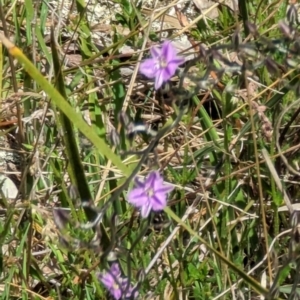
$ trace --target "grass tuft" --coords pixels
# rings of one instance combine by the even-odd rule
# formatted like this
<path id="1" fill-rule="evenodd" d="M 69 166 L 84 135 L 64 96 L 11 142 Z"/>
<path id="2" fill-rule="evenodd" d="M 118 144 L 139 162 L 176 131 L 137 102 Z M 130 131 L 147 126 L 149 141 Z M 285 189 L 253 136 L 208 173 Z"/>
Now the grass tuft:
<path id="1" fill-rule="evenodd" d="M 236 1 L 221 3 L 206 1 L 131 1 L 125 0 L 103 1 L 4 1 L 0 5 L 1 32 L 0 37 L 0 167 L 0 299 L 7 299 L 241 299 L 300 299 L 299 281 L 299 160 L 299 67 L 300 31 L 296 2 Z M 155 91 L 154 80 L 141 75 L 139 63 L 153 55 L 151 48 L 161 45 L 166 40 L 170 40 L 180 56 L 185 57 L 185 62 L 161 88 Z M 128 202 L 128 192 L 142 185 L 151 172 L 158 170 L 166 183 L 174 187 L 163 211 L 150 211 L 148 217 L 142 218 L 139 210 Z M 143 207 L 145 192 L 147 201 L 161 201 L 166 193 L 151 194 L 164 185 L 156 182 L 150 191 L 140 190 L 139 207 Z"/>

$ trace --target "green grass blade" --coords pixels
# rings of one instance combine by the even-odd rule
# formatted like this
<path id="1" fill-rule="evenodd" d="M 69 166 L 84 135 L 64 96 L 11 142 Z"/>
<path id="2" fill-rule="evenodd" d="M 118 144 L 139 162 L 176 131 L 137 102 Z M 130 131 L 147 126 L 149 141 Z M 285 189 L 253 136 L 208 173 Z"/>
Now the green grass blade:
<path id="1" fill-rule="evenodd" d="M 72 122 L 95 146 L 99 151 L 101 153 L 108 159 L 127 176 L 130 174 L 130 170 L 126 167 L 118 156 L 112 152 L 110 148 L 107 145 L 104 139 L 100 138 L 86 123 L 80 115 L 75 112 L 75 111 L 67 101 L 62 96 L 47 80 L 34 66 L 29 60 L 22 52 L 22 51 L 10 42 L 4 35 L 0 34 L 0 39 L 9 51 L 11 55 L 15 57 L 25 68 L 27 72 L 41 87 L 49 96 L 52 100 L 57 106 Z"/>
<path id="2" fill-rule="evenodd" d="M 225 257 L 219 252 L 216 250 L 202 238 L 193 230 L 187 225 L 168 207 L 166 209 L 165 207 L 165 212 L 174 220 L 179 224 L 202 243 L 212 252 L 222 261 L 233 270 L 243 279 L 254 289 L 258 292 L 263 295 L 267 295 L 267 290 L 263 287 L 255 280 L 248 275 L 240 269 L 232 262 Z"/>
<path id="3" fill-rule="evenodd" d="M 65 153 L 68 160 L 68 172 L 72 183 L 77 187 L 80 197 L 81 201 L 90 201 L 91 195 L 84 172 L 83 166 L 81 160 L 79 153 L 77 144 L 75 138 L 75 133 L 71 121 L 66 116 L 63 112 L 59 112 L 59 118 L 60 124 L 62 128 L 61 129 L 63 133 L 62 138 L 64 142 L 65 149 Z M 67 99 L 64 82 L 58 55 L 56 48 L 56 44 L 54 36 L 54 31 L 52 27 L 51 34 L 51 45 L 52 53 L 54 68 L 55 72 L 56 84 L 57 89 L 64 98 Z"/>

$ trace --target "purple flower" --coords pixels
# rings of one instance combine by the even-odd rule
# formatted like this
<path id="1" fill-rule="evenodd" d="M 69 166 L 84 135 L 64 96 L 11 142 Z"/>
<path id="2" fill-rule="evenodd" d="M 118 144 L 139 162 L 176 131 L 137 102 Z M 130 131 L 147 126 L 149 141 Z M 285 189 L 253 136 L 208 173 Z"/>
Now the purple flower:
<path id="1" fill-rule="evenodd" d="M 106 288 L 110 293 L 114 299 L 118 300 L 122 298 L 124 296 L 128 298 L 130 298 L 133 293 L 136 298 L 138 294 L 137 292 L 134 293 L 133 288 L 129 282 L 128 279 L 121 276 L 121 271 L 119 266 L 117 263 L 113 263 L 109 271 L 103 274 L 99 274 L 99 279 Z"/>
<path id="2" fill-rule="evenodd" d="M 141 210 L 141 215 L 144 219 L 148 216 L 151 210 L 156 211 L 161 211 L 166 207 L 167 203 L 167 196 L 169 192 L 173 190 L 173 188 L 170 184 L 165 185 L 163 179 L 158 171 L 152 171 L 148 176 L 142 183 L 137 177 L 135 181 L 136 187 L 128 193 L 128 202 Z"/>
<path id="3" fill-rule="evenodd" d="M 141 63 L 140 68 L 140 72 L 144 75 L 149 78 L 155 78 L 155 89 L 160 88 L 162 84 L 168 80 L 174 75 L 177 68 L 185 61 L 183 57 L 177 56 L 176 49 L 172 45 L 170 41 L 165 41 L 162 45 L 161 49 L 157 47 L 151 47 L 150 51 L 152 58 L 147 59 Z"/>

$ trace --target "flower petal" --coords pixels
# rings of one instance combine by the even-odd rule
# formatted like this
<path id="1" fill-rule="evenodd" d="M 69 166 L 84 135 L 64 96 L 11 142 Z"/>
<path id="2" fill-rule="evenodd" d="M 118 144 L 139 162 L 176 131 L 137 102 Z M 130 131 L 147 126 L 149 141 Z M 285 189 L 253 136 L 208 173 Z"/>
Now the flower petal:
<path id="1" fill-rule="evenodd" d="M 162 86 L 163 82 L 168 80 L 169 79 L 165 79 L 163 75 L 163 72 L 159 71 L 160 72 L 157 72 L 155 79 L 155 89 L 157 90 Z"/>
<path id="2" fill-rule="evenodd" d="M 164 73 L 164 77 L 169 79 L 174 76 L 175 73 L 178 68 L 179 64 L 172 62 L 170 62 L 163 71 Z"/>
<path id="3" fill-rule="evenodd" d="M 122 291 L 123 295 L 125 295 L 126 299 L 137 299 L 138 295 L 138 291 L 135 289 L 133 287 L 130 283 L 128 278 L 123 278 L 121 283 Z"/>
<path id="4" fill-rule="evenodd" d="M 144 190 L 139 188 L 134 188 L 136 189 L 133 189 L 127 194 L 128 202 L 136 207 L 141 207 L 147 203 L 148 201 L 148 197 Z"/>
<path id="5" fill-rule="evenodd" d="M 155 193 L 162 193 L 167 194 L 173 190 L 175 188 L 171 185 L 169 184 L 166 184 L 159 186 L 155 189 Z"/>
<path id="6" fill-rule="evenodd" d="M 150 48 L 150 53 L 153 59 L 157 59 L 161 57 L 162 53 L 162 49 L 161 49 L 158 47 L 155 46 Z"/>
<path id="7" fill-rule="evenodd" d="M 114 298 L 116 300 L 117 300 L 121 299 L 122 295 L 122 292 L 120 288 L 114 288 L 110 290 L 111 294 Z"/>
<path id="8" fill-rule="evenodd" d="M 154 78 L 156 75 L 158 70 L 157 69 L 157 61 L 154 59 L 147 59 L 141 63 L 140 66 L 140 73 L 144 75 L 149 78 Z"/>
<path id="9" fill-rule="evenodd" d="M 157 170 L 154 175 L 155 175 L 155 180 L 153 182 L 152 187 L 155 192 L 156 190 L 161 188 L 162 187 L 164 182 L 163 179 L 163 178 Z"/>
<path id="10" fill-rule="evenodd" d="M 171 61 L 169 62 L 172 63 L 177 64 L 179 66 L 185 62 L 185 58 L 183 57 L 179 57 L 181 56 L 177 57 Z"/>
<path id="11" fill-rule="evenodd" d="M 145 181 L 145 188 L 148 189 L 150 188 L 153 189 L 156 181 L 157 179 L 157 173 L 159 172 L 155 171 L 151 171 L 148 175 Z"/>
<path id="12" fill-rule="evenodd" d="M 121 271 L 119 266 L 118 263 L 113 263 L 111 266 L 110 270 L 110 274 L 111 274 L 116 277 L 121 276 Z"/>
<path id="13" fill-rule="evenodd" d="M 113 263 L 110 268 L 106 273 L 102 274 L 99 275 L 99 279 L 102 283 L 107 289 L 112 289 L 118 279 L 121 275 L 121 273 L 119 265 L 117 263 Z"/>
<path id="14" fill-rule="evenodd" d="M 166 64 L 169 64 L 172 60 L 176 59 L 177 55 L 177 52 L 175 48 L 170 41 L 165 41 L 162 46 L 162 52 L 161 54 L 164 59 L 166 62 Z"/>
<path id="15" fill-rule="evenodd" d="M 105 274 L 101 274 L 99 277 L 99 279 L 106 288 L 110 289 L 113 285 L 115 281 L 113 277 L 109 274 L 107 273 Z"/>
<path id="16" fill-rule="evenodd" d="M 137 176 L 135 179 L 135 185 L 140 188 L 145 188 L 145 182 L 140 180 Z"/>
<path id="17" fill-rule="evenodd" d="M 151 202 L 152 210 L 154 211 L 158 211 L 163 210 L 166 206 L 167 205 L 166 196 L 165 194 L 156 194 L 151 198 Z"/>
<path id="18" fill-rule="evenodd" d="M 147 218 L 152 208 L 152 205 L 151 207 L 150 203 L 143 205 L 141 209 L 141 214 L 142 218 Z"/>

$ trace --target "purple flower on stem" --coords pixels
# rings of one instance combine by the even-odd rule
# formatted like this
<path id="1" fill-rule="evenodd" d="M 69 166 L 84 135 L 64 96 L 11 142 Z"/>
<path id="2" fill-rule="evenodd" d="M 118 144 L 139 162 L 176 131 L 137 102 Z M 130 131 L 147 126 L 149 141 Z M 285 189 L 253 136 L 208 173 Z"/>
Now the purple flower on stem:
<path id="1" fill-rule="evenodd" d="M 163 83 L 170 79 L 174 75 L 177 68 L 185 61 L 183 57 L 177 56 L 176 49 L 172 45 L 170 41 L 165 41 L 162 45 L 161 49 L 157 47 L 151 47 L 150 51 L 152 58 L 147 59 L 141 63 L 140 68 L 140 72 L 144 75 L 149 78 L 155 78 L 155 90 L 161 87 Z"/>
<path id="2" fill-rule="evenodd" d="M 136 187 L 128 193 L 128 202 L 141 210 L 141 215 L 144 219 L 148 216 L 151 210 L 156 211 L 161 211 L 166 207 L 167 203 L 167 197 L 168 193 L 172 191 L 173 187 L 168 184 L 164 184 L 163 178 L 161 176 L 158 171 L 152 171 L 147 177 L 144 181 L 140 181 L 137 177 L 135 181 Z"/>
<path id="3" fill-rule="evenodd" d="M 99 279 L 106 288 L 110 293 L 112 297 L 117 300 L 122 299 L 122 297 L 131 297 L 133 293 L 133 288 L 129 282 L 128 279 L 121 276 L 121 271 L 119 266 L 117 263 L 113 263 L 109 271 L 103 274 L 99 274 Z M 137 297 L 138 293 L 136 291 L 133 296 Z"/>

